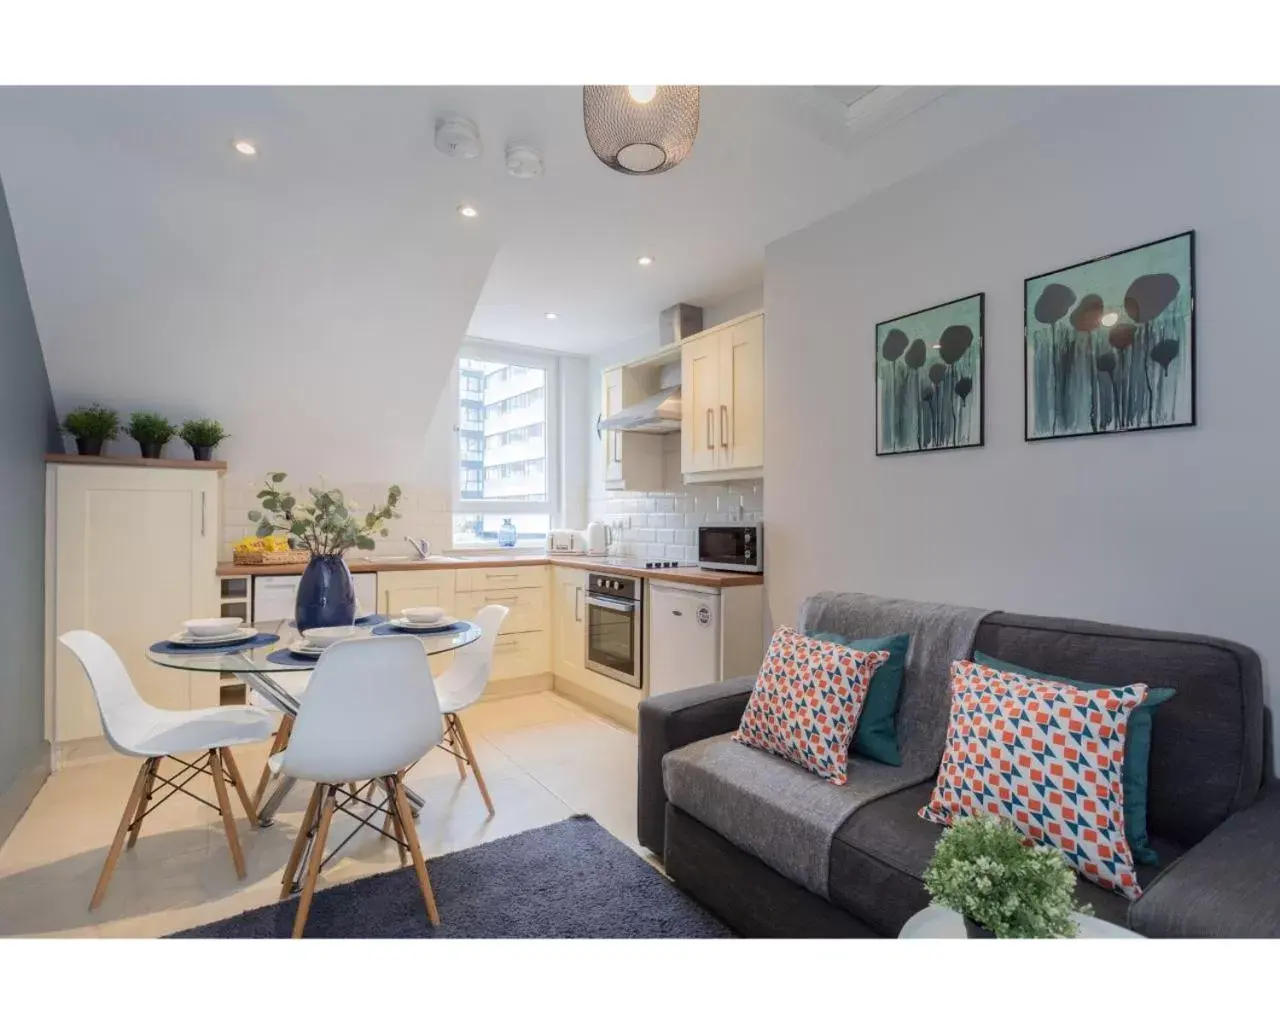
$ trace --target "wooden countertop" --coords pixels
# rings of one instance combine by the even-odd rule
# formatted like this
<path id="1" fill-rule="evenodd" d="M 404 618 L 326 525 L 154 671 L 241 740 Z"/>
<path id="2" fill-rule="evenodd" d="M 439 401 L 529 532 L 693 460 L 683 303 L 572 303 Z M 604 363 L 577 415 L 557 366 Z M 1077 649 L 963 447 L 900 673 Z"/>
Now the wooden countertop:
<path id="1" fill-rule="evenodd" d="M 348 564 L 353 573 L 448 570 L 518 566 L 559 565 L 641 578 L 662 580 L 718 588 L 763 585 L 763 574 L 720 572 L 695 568 L 651 569 L 613 565 L 592 556 L 538 555 L 523 555 L 462 558 L 455 562 L 444 562 L 353 560 Z M 217 576 L 255 576 L 300 575 L 306 563 L 266 565 L 237 565 L 233 563 L 220 563 L 217 570 Z"/>

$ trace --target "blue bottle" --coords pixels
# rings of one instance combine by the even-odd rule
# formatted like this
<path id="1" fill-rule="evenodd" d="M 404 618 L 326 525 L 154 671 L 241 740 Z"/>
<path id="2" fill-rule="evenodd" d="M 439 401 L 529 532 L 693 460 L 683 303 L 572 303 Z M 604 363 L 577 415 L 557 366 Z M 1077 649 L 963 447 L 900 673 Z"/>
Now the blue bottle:
<path id="1" fill-rule="evenodd" d="M 499 546 L 507 548 L 514 548 L 517 542 L 518 532 L 510 517 L 505 517 L 501 526 L 498 531 L 498 540 Z"/>

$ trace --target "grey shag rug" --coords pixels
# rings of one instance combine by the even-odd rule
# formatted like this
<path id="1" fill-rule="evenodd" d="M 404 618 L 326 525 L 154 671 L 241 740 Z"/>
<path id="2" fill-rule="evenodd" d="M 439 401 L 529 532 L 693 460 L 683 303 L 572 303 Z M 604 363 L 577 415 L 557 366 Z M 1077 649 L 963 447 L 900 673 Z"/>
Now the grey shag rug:
<path id="1" fill-rule="evenodd" d="M 586 815 L 577 817 L 429 860 L 428 867 L 442 923 L 434 930 L 428 920 L 412 866 L 317 891 L 307 921 L 306 936 L 318 938 L 722 938 L 734 935 L 723 923 L 679 890 L 649 864 Z M 178 938 L 288 938 L 291 932 L 298 901 L 295 897 L 173 935 Z"/>

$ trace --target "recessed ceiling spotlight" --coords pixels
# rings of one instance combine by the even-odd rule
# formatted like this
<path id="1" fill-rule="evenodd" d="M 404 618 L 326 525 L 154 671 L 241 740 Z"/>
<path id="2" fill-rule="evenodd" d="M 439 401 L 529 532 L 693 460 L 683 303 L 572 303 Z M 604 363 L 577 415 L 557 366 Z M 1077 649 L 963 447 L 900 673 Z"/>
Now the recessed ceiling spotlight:
<path id="1" fill-rule="evenodd" d="M 257 147 L 255 143 L 247 139 L 235 139 L 232 144 L 235 151 L 243 156 L 252 157 L 257 155 Z"/>
<path id="2" fill-rule="evenodd" d="M 473 218 L 477 216 L 478 212 L 476 208 L 468 204 L 464 204 L 458 207 L 458 211 L 464 218 Z"/>
<path id="3" fill-rule="evenodd" d="M 1108 312 L 1099 319 L 1102 326 L 1109 327 L 1113 326 L 1119 321 L 1119 315 L 1115 312 Z"/>
<path id="4" fill-rule="evenodd" d="M 545 319 L 550 320 L 554 320 L 558 318 L 558 314 L 554 312 L 546 312 L 545 315 Z"/>
<path id="5" fill-rule="evenodd" d="M 640 266 L 650 266 L 654 261 L 653 257 L 645 255 L 638 257 L 637 262 Z"/>
<path id="6" fill-rule="evenodd" d="M 636 102 L 642 104 L 646 104 L 650 102 L 656 97 L 657 85 L 631 85 L 627 87 L 630 97 Z"/>

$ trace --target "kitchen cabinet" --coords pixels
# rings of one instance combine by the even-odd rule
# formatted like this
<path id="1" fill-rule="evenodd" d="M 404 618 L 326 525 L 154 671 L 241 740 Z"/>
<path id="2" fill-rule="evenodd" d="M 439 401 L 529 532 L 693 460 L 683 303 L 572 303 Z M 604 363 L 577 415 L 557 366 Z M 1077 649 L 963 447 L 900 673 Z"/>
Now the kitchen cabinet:
<path id="1" fill-rule="evenodd" d="M 553 620 L 554 624 L 553 675 L 579 683 L 585 672 L 585 604 L 586 574 L 584 570 L 555 566 L 553 570 Z"/>
<path id="2" fill-rule="evenodd" d="M 57 746 L 103 735 L 92 688 L 75 658 L 56 638 L 68 630 L 85 629 L 103 636 L 119 654 L 143 699 L 159 707 L 179 710 L 218 705 L 221 680 L 217 673 L 181 672 L 154 665 L 146 659 L 147 646 L 180 630 L 183 620 L 217 615 L 220 597 L 216 570 L 219 530 L 218 472 L 213 470 L 90 465 L 58 462 L 46 468 L 46 736 Z"/>
<path id="3" fill-rule="evenodd" d="M 682 436 L 681 467 L 686 483 L 762 477 L 764 456 L 763 380 L 764 314 L 758 313 L 725 323 L 686 340 L 682 348 Z"/>
<path id="4" fill-rule="evenodd" d="M 604 485 L 607 490 L 658 491 L 663 490 L 663 457 L 661 436 L 634 432 L 605 430 L 602 434 L 604 461 Z M 602 377 L 602 403 L 601 418 L 606 418 L 643 399 L 651 393 L 639 376 L 623 366 L 605 371 Z"/>
<path id="5" fill-rule="evenodd" d="M 402 609 L 418 607 L 441 607 L 448 614 L 456 614 L 455 587 L 455 572 L 451 570 L 433 570 L 381 572 L 377 574 L 378 588 L 378 613 L 396 617 Z"/>

